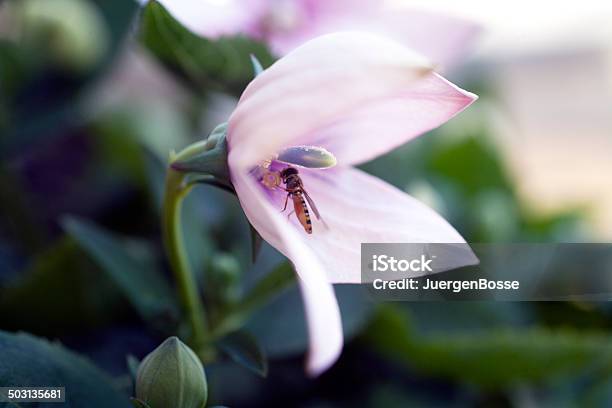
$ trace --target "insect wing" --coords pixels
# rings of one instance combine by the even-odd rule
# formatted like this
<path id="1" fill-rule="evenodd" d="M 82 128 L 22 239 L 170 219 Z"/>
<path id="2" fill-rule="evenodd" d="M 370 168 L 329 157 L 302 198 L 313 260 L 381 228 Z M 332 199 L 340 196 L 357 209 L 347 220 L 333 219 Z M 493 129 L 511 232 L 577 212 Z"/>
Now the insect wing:
<path id="1" fill-rule="evenodd" d="M 328 227 L 324 220 L 322 219 L 318 210 L 314 202 L 305 190 L 302 190 L 305 197 L 310 207 L 315 215 L 317 219 L 321 221 L 325 227 Z"/>
<path id="2" fill-rule="evenodd" d="M 320 214 L 314 202 L 305 190 L 302 190 L 305 197 L 308 203 L 308 204 L 314 213 L 317 219 L 321 220 Z"/>

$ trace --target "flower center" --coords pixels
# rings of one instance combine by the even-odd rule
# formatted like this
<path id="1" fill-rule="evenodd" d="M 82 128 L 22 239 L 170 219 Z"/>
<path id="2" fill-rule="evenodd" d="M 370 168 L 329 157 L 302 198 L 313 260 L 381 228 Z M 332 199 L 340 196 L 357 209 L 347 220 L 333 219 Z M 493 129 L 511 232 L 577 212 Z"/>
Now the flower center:
<path id="1" fill-rule="evenodd" d="M 281 184 L 286 182 L 286 176 L 283 175 L 283 171 L 289 168 L 293 168 L 296 175 L 299 173 L 298 168 L 315 169 L 325 169 L 330 168 L 336 165 L 337 161 L 334 155 L 324 148 L 316 146 L 301 145 L 283 149 L 277 154 L 275 158 L 266 160 L 260 165 L 253 169 L 252 173 L 255 178 L 268 189 L 273 190 L 283 186 Z"/>
<path id="2" fill-rule="evenodd" d="M 274 206 L 277 206 L 282 213 L 289 209 L 288 219 L 295 215 L 291 222 L 298 225 L 308 234 L 313 234 L 313 219 L 310 214 L 327 229 L 327 224 L 323 220 L 313 200 L 308 193 L 301 176 L 306 173 L 327 169 L 336 165 L 337 161 L 334 155 L 323 147 L 302 145 L 283 149 L 273 158 L 264 161 L 253 169 L 251 175 L 260 183 L 263 192 Z"/>

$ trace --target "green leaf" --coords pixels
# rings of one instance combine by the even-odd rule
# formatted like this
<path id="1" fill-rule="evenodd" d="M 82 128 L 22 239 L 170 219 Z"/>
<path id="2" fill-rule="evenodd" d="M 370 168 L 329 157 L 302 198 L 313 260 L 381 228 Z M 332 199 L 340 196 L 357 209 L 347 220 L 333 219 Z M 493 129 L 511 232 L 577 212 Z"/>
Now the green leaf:
<path id="1" fill-rule="evenodd" d="M 466 137 L 440 142 L 430 154 L 426 169 L 430 172 L 454 181 L 468 196 L 477 194 L 488 189 L 511 191 L 512 187 L 510 180 L 499 153 L 488 139 L 487 134 L 483 132 L 476 137 Z"/>
<path id="2" fill-rule="evenodd" d="M 294 285 L 295 281 L 295 273 L 290 263 L 284 262 L 260 280 L 256 284 L 245 296 L 238 307 L 242 311 L 251 311 L 270 301 L 274 297 L 284 290 Z"/>
<path id="3" fill-rule="evenodd" d="M 131 408 L 128 397 L 123 395 L 113 387 L 110 379 L 88 361 L 57 344 L 23 333 L 16 334 L 0 331 L 0 348 L 2 355 L 0 362 L 0 384 L 27 387 L 45 386 L 50 387 L 66 387 L 66 402 L 61 406 L 72 407 L 84 407 L 95 408 L 100 407 Z"/>
<path id="4" fill-rule="evenodd" d="M 161 273 L 157 268 L 152 249 L 143 242 L 122 239 L 85 220 L 74 217 L 65 217 L 62 221 L 63 227 L 100 266 L 122 291 L 144 320 L 154 323 L 161 323 L 169 317 L 175 317 L 178 309 L 172 290 L 163 279 Z"/>
<path id="5" fill-rule="evenodd" d="M 229 357 L 234 361 L 255 373 L 263 377 L 267 377 L 268 366 L 267 359 L 264 352 L 255 338 L 247 332 L 243 331 L 237 331 L 226 336 L 218 342 L 218 347 Z"/>
<path id="6" fill-rule="evenodd" d="M 254 311 L 278 297 L 285 290 L 293 286 L 295 282 L 295 274 L 291 265 L 287 262 L 283 262 L 272 271 L 266 275 L 256 283 L 238 303 L 230 307 L 222 320 L 214 329 L 214 336 L 218 338 L 238 330 L 244 326 L 246 320 L 249 319 Z"/>
<path id="7" fill-rule="evenodd" d="M 88 258 L 70 237 L 63 237 L 37 254 L 15 278 L 3 283 L 0 292 L 0 327 L 12 330 L 25 330 L 51 336 L 58 336 L 81 330 L 91 330 L 108 324 L 113 318 L 122 314 L 125 304 L 115 286 L 104 277 L 97 265 Z"/>
<path id="8" fill-rule="evenodd" d="M 254 55 L 268 67 L 272 62 L 273 58 L 265 45 L 244 37 L 225 37 L 213 41 L 196 35 L 183 26 L 157 1 L 150 1 L 145 7 L 142 15 L 140 27 L 140 40 L 142 44 L 169 68 L 200 89 L 214 85 L 222 89 L 233 91 L 237 93 L 241 92 L 252 77 L 250 62 L 250 56 Z"/>
<path id="9" fill-rule="evenodd" d="M 541 328 L 518 329 L 501 329 L 474 331 L 468 333 L 420 336 L 414 332 L 410 322 L 410 317 L 391 306 L 384 306 L 363 337 L 381 353 L 393 359 L 402 361 L 412 368 L 431 375 L 447 377 L 489 388 L 501 388 L 527 382 L 532 382 L 560 376 L 573 374 L 603 361 L 612 362 L 612 343 L 607 336 L 597 333 L 580 333 L 567 330 L 553 330 Z"/>
<path id="10" fill-rule="evenodd" d="M 248 321 L 246 327 L 257 339 L 269 357 L 284 357 L 296 355 L 307 350 L 309 343 L 309 337 L 302 298 L 299 288 L 293 286 L 275 298 L 255 313 Z M 342 323 L 345 340 L 347 342 L 364 328 L 369 321 L 372 315 L 373 304 L 365 291 L 358 285 L 336 285 L 334 289 L 342 317 Z"/>

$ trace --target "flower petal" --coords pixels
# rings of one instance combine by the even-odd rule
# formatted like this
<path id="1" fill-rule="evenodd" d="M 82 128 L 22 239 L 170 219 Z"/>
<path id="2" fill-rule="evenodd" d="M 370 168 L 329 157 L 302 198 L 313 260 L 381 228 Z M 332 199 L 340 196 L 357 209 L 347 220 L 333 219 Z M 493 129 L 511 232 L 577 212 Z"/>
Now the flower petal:
<path id="1" fill-rule="evenodd" d="M 430 73 L 429 63 L 417 54 L 399 44 L 385 38 L 370 34 L 352 32 L 330 34 L 313 40 L 298 48 L 271 66 L 251 82 L 243 94 L 229 122 L 228 144 L 235 159 L 234 163 L 244 169 L 272 156 L 283 148 L 298 145 L 313 145 L 308 141 L 315 137 L 314 132 L 341 120 L 355 111 L 377 101 L 383 101 L 408 91 L 418 80 Z M 360 144 L 359 139 L 350 142 Z"/>
<path id="2" fill-rule="evenodd" d="M 372 17 L 381 9 L 379 0 L 361 0 L 357 3 L 353 0 L 280 0 L 285 7 L 271 7 L 268 12 L 269 21 L 262 21 L 264 28 L 262 38 L 265 38 L 272 49 L 277 55 L 285 55 L 300 45 L 318 36 L 339 31 L 363 31 L 364 21 L 366 16 Z M 274 20 L 282 23 L 274 25 Z M 283 21 L 291 24 L 282 24 Z M 366 25 L 370 26 L 371 22 Z"/>
<path id="3" fill-rule="evenodd" d="M 273 208 L 266 197 L 257 184 L 250 176 L 239 172 L 233 172 L 233 181 L 238 197 L 248 219 L 262 237 L 291 260 L 299 277 L 298 282 L 303 297 L 310 339 L 310 346 L 306 368 L 309 375 L 316 376 L 329 368 L 338 358 L 342 350 L 343 336 L 339 307 L 331 284 L 328 280 L 320 262 L 314 253 L 304 243 L 306 237 L 300 233 L 287 222 L 285 217 L 279 213 L 279 209 Z"/>
<path id="4" fill-rule="evenodd" d="M 267 10 L 268 6 L 266 0 L 227 0 L 222 2 L 206 0 L 158 0 L 174 17 L 194 33 L 207 37 L 215 38 L 224 35 L 234 35 L 238 33 L 247 33 L 252 31 Z M 143 4 L 149 0 L 137 0 Z"/>
<path id="5" fill-rule="evenodd" d="M 368 102 L 335 122 L 310 133 L 309 144 L 325 148 L 335 155 L 339 163 L 345 165 L 363 163 L 389 151 L 424 133 L 441 125 L 459 113 L 476 100 L 477 96 L 457 87 L 437 74 L 433 73 L 409 87 L 385 98 Z"/>
<path id="6" fill-rule="evenodd" d="M 380 32 L 386 34 L 427 57 L 436 65 L 445 68 L 451 67 L 469 55 L 476 42 L 482 30 L 481 26 L 474 22 L 439 12 L 411 9 L 400 7 L 388 8 L 382 8 L 381 12 L 375 20 L 380 28 Z M 370 21 L 374 20 L 370 16 Z"/>
<path id="7" fill-rule="evenodd" d="M 394 187 L 366 173 L 354 168 L 335 168 L 327 170 L 312 170 L 302 169 L 300 173 L 306 190 L 316 205 L 327 226 L 314 221 L 311 239 L 305 240 L 312 252 L 316 253 L 331 282 L 338 283 L 360 283 L 360 260 L 361 243 L 465 243 L 465 241 L 453 227 L 433 210 Z M 466 249 L 463 254 L 452 261 L 449 267 L 457 267 L 474 264 L 479 262 L 471 250 Z"/>
<path id="8" fill-rule="evenodd" d="M 303 43 L 318 36 L 339 31 L 353 30 L 366 31 L 387 36 L 420 53 L 436 64 L 446 68 L 455 64 L 472 49 L 481 31 L 481 27 L 473 22 L 442 13 L 415 9 L 402 6 L 394 6 L 368 1 L 360 2 L 356 6 L 354 2 L 340 1 L 315 2 L 317 6 L 312 9 L 310 18 L 298 25 L 292 30 L 273 30 L 268 33 L 268 40 L 276 53 L 284 55 Z"/>

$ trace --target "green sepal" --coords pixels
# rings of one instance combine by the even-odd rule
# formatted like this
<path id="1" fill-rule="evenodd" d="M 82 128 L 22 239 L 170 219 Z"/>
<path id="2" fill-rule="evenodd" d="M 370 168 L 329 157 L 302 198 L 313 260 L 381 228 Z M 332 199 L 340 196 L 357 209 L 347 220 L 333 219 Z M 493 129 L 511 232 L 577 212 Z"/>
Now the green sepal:
<path id="1" fill-rule="evenodd" d="M 253 68 L 254 73 L 254 77 L 256 77 L 260 75 L 264 70 L 263 66 L 254 54 L 250 54 L 250 58 Z"/>
<path id="2" fill-rule="evenodd" d="M 193 176 L 202 175 L 212 176 L 218 181 L 226 185 L 231 186 L 230 174 L 227 159 L 228 152 L 226 139 L 227 127 L 227 122 L 217 126 L 206 140 L 194 144 L 189 146 L 171 159 L 170 165 L 174 170 L 185 173 L 189 173 Z"/>
<path id="3" fill-rule="evenodd" d="M 263 239 L 256 229 L 250 224 L 249 223 L 250 230 L 251 244 L 251 248 L 252 262 L 255 263 L 260 252 L 263 241 Z"/>

